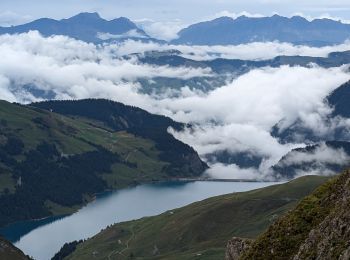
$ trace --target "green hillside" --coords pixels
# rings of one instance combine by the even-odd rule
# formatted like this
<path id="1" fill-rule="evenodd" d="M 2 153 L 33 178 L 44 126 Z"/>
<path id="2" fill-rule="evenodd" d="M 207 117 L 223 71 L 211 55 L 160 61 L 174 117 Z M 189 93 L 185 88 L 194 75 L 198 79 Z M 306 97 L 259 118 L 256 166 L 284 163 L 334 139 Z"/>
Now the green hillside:
<path id="1" fill-rule="evenodd" d="M 192 204 L 183 208 L 172 210 L 158 216 L 117 224 L 107 228 L 92 238 L 78 245 L 76 250 L 65 259 L 73 260 L 78 259 L 130 259 L 186 259 L 223 259 L 227 241 L 234 236 L 254 238 L 262 232 L 278 217 L 294 207 L 300 199 L 307 195 L 328 179 L 324 177 L 310 176 L 301 178 L 285 184 L 273 186 L 248 192 L 238 193 L 216 197 Z M 66 245 L 64 250 L 67 254 L 67 248 L 73 248 Z"/>
<path id="2" fill-rule="evenodd" d="M 114 129 L 100 121 L 83 117 L 69 117 L 30 106 L 26 106 L 0 101 L 0 226 L 16 221 L 29 219 L 40 218 L 54 214 L 69 214 L 91 199 L 94 194 L 110 189 L 114 189 L 145 182 L 163 180 L 171 178 L 200 176 L 207 167 L 192 148 L 168 136 L 165 124 L 178 124 L 170 119 L 150 114 L 145 111 L 109 101 L 101 101 L 101 105 L 88 101 L 86 105 L 92 105 L 96 111 L 105 102 L 114 104 L 117 111 L 122 105 L 126 120 L 132 120 L 137 117 L 145 127 L 153 122 L 154 134 L 153 138 L 141 135 L 126 128 Z M 166 145 L 171 146 L 173 141 L 176 145 L 175 151 L 180 155 L 168 153 L 157 144 L 157 138 L 163 140 Z M 184 158 L 180 166 L 176 159 L 176 155 Z M 99 113 L 106 114 L 102 108 Z"/>

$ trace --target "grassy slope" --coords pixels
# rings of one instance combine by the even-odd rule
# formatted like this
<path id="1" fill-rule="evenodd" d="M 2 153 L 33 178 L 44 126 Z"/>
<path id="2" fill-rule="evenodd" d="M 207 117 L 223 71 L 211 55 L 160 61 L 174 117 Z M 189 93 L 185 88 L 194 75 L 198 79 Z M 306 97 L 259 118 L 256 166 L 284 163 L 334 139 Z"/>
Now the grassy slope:
<path id="1" fill-rule="evenodd" d="M 348 205 L 344 207 L 346 201 L 343 197 L 349 190 L 350 171 L 345 171 L 341 176 L 332 179 L 321 186 L 314 192 L 302 200 L 296 208 L 270 226 L 267 231 L 260 236 L 253 244 L 251 248 L 240 257 L 247 260 L 254 259 L 291 259 L 297 254 L 300 247 L 310 235 L 311 235 L 314 247 L 310 246 L 305 255 L 301 255 L 301 259 L 327 259 L 317 257 L 320 248 L 317 248 L 318 245 L 323 245 L 330 253 L 330 249 L 325 241 L 318 240 L 317 231 L 312 235 L 309 231 L 313 230 L 317 230 L 321 232 L 321 239 L 325 239 L 322 236 L 326 234 L 325 230 L 319 229 L 319 225 L 325 220 L 329 224 L 326 219 L 335 219 L 340 215 L 342 211 L 347 209 Z M 340 259 L 339 256 L 348 246 L 349 241 L 342 240 L 341 237 L 345 237 L 346 230 L 336 230 L 331 230 L 336 234 L 340 234 L 338 239 L 332 239 L 332 247 L 338 249 L 333 251 L 329 259 Z"/>
<path id="2" fill-rule="evenodd" d="M 248 192 L 227 195 L 211 198 L 182 208 L 167 212 L 155 217 L 144 218 L 139 220 L 117 224 L 104 230 L 94 237 L 79 245 L 76 251 L 67 258 L 71 260 L 92 259 L 106 259 L 110 256 L 114 259 L 125 259 L 131 255 L 136 259 L 223 259 L 226 243 L 233 236 L 253 238 L 262 232 L 280 215 L 293 208 L 300 199 L 307 195 L 327 179 L 323 177 L 310 176 L 301 178 L 285 184 L 273 186 Z M 157 257 L 152 254 L 158 250 Z"/>
<path id="3" fill-rule="evenodd" d="M 159 160 L 158 156 L 159 152 L 155 147 L 154 142 L 125 132 L 115 132 L 111 131 L 107 128 L 102 128 L 95 126 L 93 121 L 85 119 L 67 117 L 46 111 L 12 104 L 4 101 L 0 101 L 0 118 L 5 124 L 0 124 L 0 141 L 5 142 L 4 134 L 10 134 L 22 140 L 25 145 L 24 150 L 28 151 L 35 148 L 38 144 L 44 141 L 55 143 L 58 149 L 64 154 L 77 154 L 95 150 L 94 146 L 91 143 L 100 145 L 118 154 L 128 162 L 133 163 L 137 163 L 137 168 L 130 167 L 126 164 L 118 164 L 114 165 L 112 174 L 102 174 L 102 178 L 107 182 L 109 188 L 118 188 L 123 187 L 141 182 L 151 181 L 153 179 L 163 179 L 167 176 L 162 170 L 167 163 Z M 11 177 L 11 172 L 3 167 L 0 162 L 0 192 L 2 192 L 7 188 L 10 192 L 14 192 L 16 182 Z M 63 212 L 68 213 L 70 209 L 63 209 L 54 205 L 49 203 L 52 208 L 53 213 Z M 39 118 L 44 123 L 39 123 L 32 121 Z M 16 160 L 22 160 L 21 156 L 17 156 Z M 75 211 L 75 207 L 70 210 Z"/>

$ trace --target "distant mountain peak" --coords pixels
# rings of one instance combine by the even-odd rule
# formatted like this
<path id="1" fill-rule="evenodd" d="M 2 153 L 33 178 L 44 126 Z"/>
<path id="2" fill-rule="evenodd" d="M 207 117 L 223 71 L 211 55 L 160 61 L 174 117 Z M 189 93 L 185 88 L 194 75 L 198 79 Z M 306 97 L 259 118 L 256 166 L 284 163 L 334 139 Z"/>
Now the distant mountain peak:
<path id="1" fill-rule="evenodd" d="M 83 12 L 71 17 L 61 20 L 57 20 L 46 18 L 42 18 L 23 25 L 8 27 L 0 27 L 0 34 L 12 34 L 25 33 L 31 31 L 38 31 L 44 36 L 63 35 L 87 42 L 98 43 L 109 41 L 124 41 L 128 39 L 135 39 L 143 41 L 157 41 L 151 38 L 141 29 L 134 23 L 126 17 L 120 17 L 110 21 L 103 18 L 96 12 L 88 13 L 90 12 Z"/>
<path id="2" fill-rule="evenodd" d="M 271 18 L 286 18 L 277 14 L 273 14 L 275 15 L 271 16 Z"/>
<path id="3" fill-rule="evenodd" d="M 84 12 L 80 13 L 67 19 L 63 19 L 66 20 L 102 20 L 101 16 L 96 12 L 91 13 L 87 12 Z"/>

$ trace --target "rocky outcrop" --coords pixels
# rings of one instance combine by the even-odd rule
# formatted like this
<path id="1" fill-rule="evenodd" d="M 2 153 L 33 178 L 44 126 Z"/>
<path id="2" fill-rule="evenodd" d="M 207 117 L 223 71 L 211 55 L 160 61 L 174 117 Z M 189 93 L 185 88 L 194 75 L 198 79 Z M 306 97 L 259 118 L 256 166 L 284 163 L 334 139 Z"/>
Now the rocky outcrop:
<path id="1" fill-rule="evenodd" d="M 307 259 L 311 254 L 316 259 L 350 259 L 350 186 L 350 177 L 346 182 L 338 197 L 334 194 L 337 199 L 334 210 L 315 228 L 310 231 L 308 236 L 299 248 L 298 253 L 294 256 L 293 260 Z"/>
<path id="2" fill-rule="evenodd" d="M 238 260 L 244 251 L 245 251 L 249 248 L 253 241 L 253 240 L 235 237 L 228 242 L 226 250 L 225 260 Z"/>
<path id="3" fill-rule="evenodd" d="M 296 208 L 283 217 L 278 220 L 249 247 L 242 252 L 237 241 L 234 249 L 241 253 L 239 256 L 235 255 L 236 258 L 226 258 L 229 259 L 287 259 L 298 260 L 311 259 L 324 260 L 333 259 L 346 260 L 350 259 L 350 170 L 321 186 L 313 193 L 309 196 L 303 199 Z"/>

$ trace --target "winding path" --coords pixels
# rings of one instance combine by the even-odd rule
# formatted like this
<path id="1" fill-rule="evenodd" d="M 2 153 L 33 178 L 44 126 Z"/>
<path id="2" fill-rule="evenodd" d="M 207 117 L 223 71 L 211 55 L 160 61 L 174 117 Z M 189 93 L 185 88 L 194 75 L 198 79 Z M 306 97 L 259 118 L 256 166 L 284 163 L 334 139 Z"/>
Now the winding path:
<path id="1" fill-rule="evenodd" d="M 119 251 L 115 250 L 111 252 L 108 256 L 108 260 L 112 260 L 112 256 L 118 254 L 126 258 L 127 256 L 126 257 L 123 253 L 127 250 L 129 249 L 129 243 L 130 243 L 133 238 L 134 240 L 135 234 L 133 229 L 133 225 L 131 228 L 131 233 L 132 233 L 130 237 L 126 242 L 126 247 L 123 249 Z"/>

